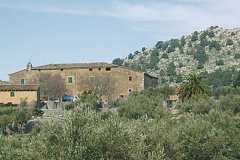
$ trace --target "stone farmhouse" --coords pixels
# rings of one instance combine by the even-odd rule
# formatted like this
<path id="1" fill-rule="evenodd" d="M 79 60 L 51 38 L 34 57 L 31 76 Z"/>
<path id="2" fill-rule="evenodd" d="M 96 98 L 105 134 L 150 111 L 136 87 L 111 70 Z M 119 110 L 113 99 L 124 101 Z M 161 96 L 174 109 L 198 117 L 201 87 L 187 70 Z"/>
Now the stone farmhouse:
<path id="1" fill-rule="evenodd" d="M 5 104 L 11 103 L 12 104 L 20 104 L 20 103 L 25 101 L 28 105 L 34 105 L 32 106 L 39 105 L 40 101 L 40 90 L 38 85 L 7 85 L 3 84 L 5 85 L 0 85 L 0 103 Z"/>
<path id="2" fill-rule="evenodd" d="M 107 63 L 100 62 L 98 63 L 84 63 L 62 64 L 49 64 L 36 67 L 33 67 L 31 63 L 28 63 L 26 68 L 17 72 L 10 74 L 9 75 L 10 82 L 14 84 L 25 85 L 37 84 L 41 86 L 41 81 L 39 77 L 43 74 L 48 74 L 50 75 L 57 74 L 61 75 L 62 78 L 65 83 L 66 87 L 67 93 L 75 96 L 89 90 L 93 90 L 100 93 L 102 100 L 107 101 L 113 99 L 123 98 L 129 95 L 130 92 L 135 91 L 139 91 L 151 87 L 156 87 L 158 83 L 158 79 L 143 72 L 136 71 L 129 68 Z"/>

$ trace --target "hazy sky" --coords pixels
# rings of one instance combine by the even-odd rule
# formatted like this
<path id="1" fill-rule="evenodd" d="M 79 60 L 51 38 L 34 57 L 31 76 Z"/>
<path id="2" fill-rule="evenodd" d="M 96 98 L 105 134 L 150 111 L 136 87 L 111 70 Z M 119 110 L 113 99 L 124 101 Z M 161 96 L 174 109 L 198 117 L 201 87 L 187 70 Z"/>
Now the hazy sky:
<path id="1" fill-rule="evenodd" d="M 145 47 L 149 48 L 155 45 L 158 40 L 168 40 L 172 38 L 179 38 L 183 35 L 189 34 L 197 30 L 203 30 L 212 25 L 218 25 L 224 28 L 233 28 L 240 27 L 240 0 L 0 0 L 0 53 L 1 57 L 0 66 L 0 79 L 7 80 L 8 74 L 23 69 L 30 60 L 34 66 L 52 63 L 69 63 L 92 62 L 110 62 L 116 57 L 124 58 L 130 53 Z"/>

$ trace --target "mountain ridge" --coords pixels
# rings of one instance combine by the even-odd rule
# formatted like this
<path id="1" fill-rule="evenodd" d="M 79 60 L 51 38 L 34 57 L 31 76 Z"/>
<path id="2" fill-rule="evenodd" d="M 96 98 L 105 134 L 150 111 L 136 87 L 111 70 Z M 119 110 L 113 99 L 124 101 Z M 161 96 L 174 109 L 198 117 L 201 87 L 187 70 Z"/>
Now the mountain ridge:
<path id="1" fill-rule="evenodd" d="M 113 63 L 129 67 L 138 70 L 144 71 L 152 75 L 171 82 L 176 83 L 178 76 L 185 76 L 193 72 L 198 73 L 206 72 L 210 73 L 214 72 L 218 70 L 226 70 L 234 68 L 238 71 L 240 70 L 240 28 L 228 29 L 224 29 L 217 26 L 212 26 L 202 31 L 196 31 L 188 35 L 184 35 L 179 39 L 173 39 L 166 41 L 158 41 L 155 46 L 151 48 L 147 48 L 143 47 L 141 51 L 135 51 L 134 54 L 130 53 L 125 59 L 116 58 L 118 59 L 113 60 Z"/>

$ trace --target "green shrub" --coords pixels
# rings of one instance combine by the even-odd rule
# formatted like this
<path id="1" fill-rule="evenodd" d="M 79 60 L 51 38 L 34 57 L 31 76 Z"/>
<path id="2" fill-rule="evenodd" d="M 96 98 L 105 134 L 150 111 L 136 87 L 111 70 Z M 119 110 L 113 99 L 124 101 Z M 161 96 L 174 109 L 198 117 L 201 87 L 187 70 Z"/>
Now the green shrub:
<path id="1" fill-rule="evenodd" d="M 240 59 L 240 53 L 236 53 L 234 56 L 234 59 Z"/>
<path id="2" fill-rule="evenodd" d="M 221 59 L 217 60 L 216 61 L 216 65 L 219 66 L 224 65 L 224 61 Z"/>
<path id="3" fill-rule="evenodd" d="M 33 116 L 36 116 L 41 117 L 44 113 L 44 111 L 40 110 L 42 109 L 36 108 L 33 110 Z"/>
<path id="4" fill-rule="evenodd" d="M 240 89 L 239 87 L 235 88 L 230 86 L 220 86 L 222 87 L 218 87 L 215 91 L 214 89 L 213 96 L 217 99 L 219 99 L 220 96 L 229 96 L 229 97 L 233 95 L 237 95 L 240 94 Z"/>
<path id="5" fill-rule="evenodd" d="M 229 45 L 233 45 L 233 41 L 231 39 L 227 39 L 226 45 L 228 46 Z"/>
<path id="6" fill-rule="evenodd" d="M 145 119 L 154 118 L 161 118 L 165 116 L 167 116 L 168 112 L 167 111 L 163 105 L 163 96 L 160 92 L 160 90 L 155 89 L 151 89 L 149 90 L 143 91 L 139 93 L 136 93 L 132 94 L 132 96 L 121 104 L 121 106 L 119 106 L 118 112 L 121 117 L 126 117 L 130 119 L 136 119 L 147 118 Z"/>
<path id="7" fill-rule="evenodd" d="M 219 101 L 219 109 L 222 111 L 227 111 L 235 114 L 240 113 L 240 99 L 239 95 L 234 95 L 230 96 L 220 96 Z"/>
<path id="8" fill-rule="evenodd" d="M 239 140 L 240 136 L 236 134 L 239 130 L 238 126 L 239 122 L 236 121 L 236 117 L 232 117 L 225 113 L 212 110 L 208 115 L 199 115 L 193 118 L 191 118 L 178 127 L 178 142 L 180 145 L 179 152 L 182 153 L 177 159 L 239 159 L 240 154 L 239 151 Z"/>
<path id="9" fill-rule="evenodd" d="M 73 110 L 71 109 L 75 108 L 76 104 L 72 102 L 67 103 L 64 107 L 64 109 L 69 110 Z"/>
<path id="10" fill-rule="evenodd" d="M 211 98 L 207 96 L 197 96 L 193 97 L 187 101 L 182 102 L 177 105 L 177 109 L 178 107 L 181 113 L 186 112 L 191 112 L 195 114 L 207 114 L 210 110 L 215 108 L 217 107 L 217 103 Z"/>
<path id="11" fill-rule="evenodd" d="M 168 59 L 168 54 L 167 53 L 163 53 L 162 56 L 162 58 L 167 59 Z"/>
<path id="12" fill-rule="evenodd" d="M 203 69 L 204 68 L 204 64 L 202 63 L 198 63 L 197 67 L 195 68 L 199 69 Z"/>

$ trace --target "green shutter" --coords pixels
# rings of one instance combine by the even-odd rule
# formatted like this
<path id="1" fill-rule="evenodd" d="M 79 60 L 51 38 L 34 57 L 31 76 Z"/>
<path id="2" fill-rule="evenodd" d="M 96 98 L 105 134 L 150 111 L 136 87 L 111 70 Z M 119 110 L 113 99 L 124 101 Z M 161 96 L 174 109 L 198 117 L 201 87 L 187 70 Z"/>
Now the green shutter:
<path id="1" fill-rule="evenodd" d="M 25 79 L 20 79 L 20 84 L 23 85 L 25 84 Z"/>
<path id="2" fill-rule="evenodd" d="M 73 77 L 68 77 L 68 84 L 72 84 L 73 82 Z"/>
<path id="3" fill-rule="evenodd" d="M 10 92 L 10 97 L 15 97 L 15 92 L 13 91 Z"/>

